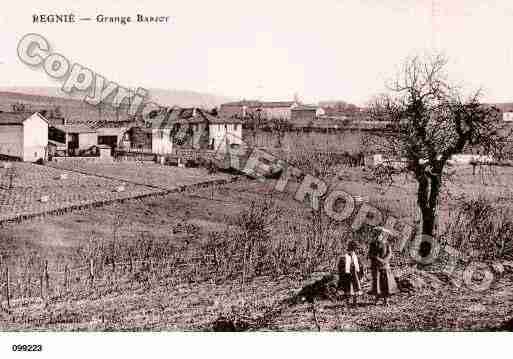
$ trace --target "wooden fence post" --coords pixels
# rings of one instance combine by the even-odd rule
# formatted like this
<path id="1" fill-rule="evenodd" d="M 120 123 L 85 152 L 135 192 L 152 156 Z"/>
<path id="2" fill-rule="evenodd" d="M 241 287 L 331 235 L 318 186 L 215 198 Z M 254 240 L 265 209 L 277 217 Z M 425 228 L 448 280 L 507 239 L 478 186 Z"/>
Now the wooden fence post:
<path id="1" fill-rule="evenodd" d="M 111 282 L 113 285 L 116 281 L 116 267 L 115 260 L 114 256 L 112 256 L 112 260 L 111 267 L 112 271 L 111 276 Z"/>
<path id="2" fill-rule="evenodd" d="M 94 260 L 92 257 L 90 260 L 90 269 L 89 273 L 90 279 L 90 287 L 93 288 L 94 280 Z"/>
<path id="3" fill-rule="evenodd" d="M 39 278 L 40 280 L 40 296 L 41 300 L 44 300 L 43 285 L 43 275 L 41 274 Z"/>
<path id="4" fill-rule="evenodd" d="M 45 260 L 44 272 L 45 286 L 45 296 L 47 299 L 50 295 L 49 277 L 48 270 L 48 262 L 49 261 Z"/>
<path id="5" fill-rule="evenodd" d="M 30 297 L 31 293 L 31 287 L 30 289 L 31 279 L 31 273 L 30 273 L 27 268 L 25 279 L 25 285 L 24 296 L 26 297 Z"/>
<path id="6" fill-rule="evenodd" d="M 68 292 L 68 274 L 69 276 L 68 270 L 68 266 L 66 263 L 64 271 L 64 294 L 66 295 Z"/>
<path id="7" fill-rule="evenodd" d="M 6 291 L 7 307 L 10 308 L 10 277 L 9 268 L 10 267 L 6 266 Z"/>

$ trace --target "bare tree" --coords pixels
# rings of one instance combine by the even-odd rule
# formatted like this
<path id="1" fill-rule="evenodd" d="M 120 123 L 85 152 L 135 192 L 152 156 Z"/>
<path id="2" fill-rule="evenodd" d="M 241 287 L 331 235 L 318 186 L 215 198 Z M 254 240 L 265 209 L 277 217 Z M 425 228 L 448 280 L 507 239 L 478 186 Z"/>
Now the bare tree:
<path id="1" fill-rule="evenodd" d="M 435 56 L 415 57 L 407 59 L 397 77 L 388 87 L 391 93 L 379 96 L 373 102 L 370 112 L 372 117 L 377 120 L 385 120 L 390 122 L 386 136 L 382 136 L 376 145 L 385 155 L 405 158 L 407 163 L 404 169 L 412 174 L 418 184 L 417 203 L 420 210 L 422 222 L 422 234 L 433 236 L 435 229 L 437 205 L 445 167 L 452 155 L 461 153 L 468 148 L 478 149 L 481 154 L 487 154 L 499 158 L 502 153 L 504 133 L 500 131 L 499 110 L 480 103 L 481 89 L 464 98 L 461 89 L 450 84 L 446 71 L 447 59 L 442 55 Z"/>
<path id="2" fill-rule="evenodd" d="M 283 147 L 283 141 L 287 133 L 291 131 L 292 126 L 291 123 L 284 118 L 273 118 L 272 120 L 271 118 L 269 125 L 271 131 L 276 134 L 277 142 L 276 147 L 281 148 Z"/>

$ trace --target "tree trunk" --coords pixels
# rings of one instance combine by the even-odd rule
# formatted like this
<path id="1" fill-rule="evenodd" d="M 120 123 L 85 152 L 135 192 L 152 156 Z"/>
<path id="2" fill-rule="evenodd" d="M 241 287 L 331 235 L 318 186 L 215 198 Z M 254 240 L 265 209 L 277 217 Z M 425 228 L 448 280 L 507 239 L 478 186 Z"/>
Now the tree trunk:
<path id="1" fill-rule="evenodd" d="M 441 176 L 427 175 L 418 176 L 418 204 L 421 214 L 421 225 L 422 235 L 426 235 L 433 237 L 436 229 L 437 207 L 441 183 Z M 423 257 L 429 255 L 432 246 L 427 242 L 423 241 L 419 250 L 419 254 Z"/>

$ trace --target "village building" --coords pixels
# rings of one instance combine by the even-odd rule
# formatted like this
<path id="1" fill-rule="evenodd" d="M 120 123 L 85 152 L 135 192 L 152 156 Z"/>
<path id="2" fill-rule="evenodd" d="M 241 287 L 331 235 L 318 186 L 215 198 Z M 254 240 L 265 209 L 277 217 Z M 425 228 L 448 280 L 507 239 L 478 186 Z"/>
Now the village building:
<path id="1" fill-rule="evenodd" d="M 16 159 L 24 161 L 34 162 L 41 159 L 46 159 L 47 155 L 48 137 L 48 122 L 42 115 L 36 112 L 29 115 L 26 113 L 0 112 L 0 155 L 9 159 Z"/>
<path id="2" fill-rule="evenodd" d="M 277 119 L 290 120 L 291 118 L 293 108 L 299 106 L 299 103 L 292 101 L 278 101 L 274 102 L 262 102 L 259 107 L 254 110 L 261 112 L 261 118 L 268 119 Z"/>
<path id="3" fill-rule="evenodd" d="M 98 127 L 96 130 L 98 141 L 98 145 L 105 145 L 110 147 L 114 151 L 121 148 L 129 148 L 130 144 L 129 131 L 130 127 Z"/>
<path id="4" fill-rule="evenodd" d="M 242 144 L 242 125 L 240 120 L 236 118 L 217 117 L 199 108 L 173 108 L 163 110 L 147 119 L 146 126 L 134 126 L 129 131 L 129 139 L 132 149 L 142 151 L 151 149 L 151 153 L 162 155 L 173 153 L 180 149 L 203 150 L 218 150 L 225 151 L 228 146 Z"/>
<path id="5" fill-rule="evenodd" d="M 63 142 L 65 143 L 67 155 L 73 156 L 77 156 L 94 146 L 98 146 L 98 137 L 97 130 L 92 128 L 88 125 L 79 123 L 80 124 L 66 124 L 53 126 L 50 130 L 50 140 L 58 142 Z"/>
<path id="6" fill-rule="evenodd" d="M 208 129 L 209 147 L 219 152 L 227 152 L 227 149 L 242 145 L 242 124 L 240 120 L 235 118 L 229 118 L 211 117 L 208 122 Z"/>
<path id="7" fill-rule="evenodd" d="M 47 151 L 48 155 L 48 159 L 50 160 L 55 157 L 62 157 L 66 156 L 67 152 L 66 143 L 54 140 L 53 140 L 49 138 L 48 143 L 48 149 Z M 51 128 L 50 126 L 49 131 Z"/>
<path id="8" fill-rule="evenodd" d="M 239 118 L 256 117 L 269 120 L 274 119 L 279 119 L 290 120 L 292 115 L 291 110 L 301 104 L 297 101 L 252 101 L 242 100 L 242 101 L 226 103 L 221 105 L 219 113 L 221 117 L 235 117 Z"/>
<path id="9" fill-rule="evenodd" d="M 291 117 L 290 122 L 293 127 L 305 127 L 312 126 L 317 117 L 317 106 L 300 105 L 291 109 Z"/>
<path id="10" fill-rule="evenodd" d="M 225 103 L 220 106 L 219 113 L 220 117 L 232 117 L 245 118 L 256 109 L 260 106 L 261 102 L 255 101 L 242 100 L 240 101 Z"/>
<path id="11" fill-rule="evenodd" d="M 513 122 L 513 103 L 500 103 L 496 104 L 490 104 L 495 107 L 500 111 L 502 116 L 502 120 L 505 122 Z"/>
<path id="12" fill-rule="evenodd" d="M 108 146 L 112 153 L 119 148 L 130 148 L 129 136 L 128 134 L 129 128 L 125 124 L 109 123 L 94 124 L 80 123 L 69 124 L 64 121 L 64 124 L 57 124 L 49 127 L 49 140 L 52 146 L 57 148 L 64 144 L 66 155 L 71 156 L 79 156 L 83 154 L 90 154 L 98 152 L 99 146 Z"/>

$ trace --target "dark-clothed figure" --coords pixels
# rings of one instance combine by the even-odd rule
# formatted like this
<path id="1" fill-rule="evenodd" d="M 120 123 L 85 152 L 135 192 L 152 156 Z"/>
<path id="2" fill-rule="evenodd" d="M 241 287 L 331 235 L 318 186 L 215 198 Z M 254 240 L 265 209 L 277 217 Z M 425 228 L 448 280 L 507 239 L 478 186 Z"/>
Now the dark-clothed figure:
<path id="1" fill-rule="evenodd" d="M 398 292 L 398 290 L 396 282 L 390 266 L 390 260 L 392 256 L 392 252 L 390 244 L 386 240 L 378 238 L 370 243 L 369 250 L 369 257 L 371 265 L 372 281 L 372 288 L 370 293 L 376 296 L 376 304 L 382 297 L 386 306 L 387 303 L 387 299 L 393 294 Z"/>

